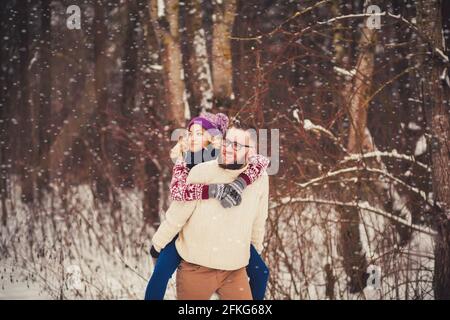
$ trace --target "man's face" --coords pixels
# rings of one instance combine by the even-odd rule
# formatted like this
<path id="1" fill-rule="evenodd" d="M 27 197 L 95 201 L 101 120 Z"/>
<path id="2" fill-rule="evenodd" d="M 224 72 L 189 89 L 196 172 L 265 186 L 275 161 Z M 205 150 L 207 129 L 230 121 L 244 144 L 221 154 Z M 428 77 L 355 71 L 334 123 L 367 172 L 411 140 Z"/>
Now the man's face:
<path id="1" fill-rule="evenodd" d="M 222 144 L 221 152 L 220 156 L 221 156 L 220 162 L 226 165 L 231 164 L 245 164 L 251 147 L 251 136 L 249 132 L 241 129 L 233 128 L 227 129 L 227 131 Z"/>

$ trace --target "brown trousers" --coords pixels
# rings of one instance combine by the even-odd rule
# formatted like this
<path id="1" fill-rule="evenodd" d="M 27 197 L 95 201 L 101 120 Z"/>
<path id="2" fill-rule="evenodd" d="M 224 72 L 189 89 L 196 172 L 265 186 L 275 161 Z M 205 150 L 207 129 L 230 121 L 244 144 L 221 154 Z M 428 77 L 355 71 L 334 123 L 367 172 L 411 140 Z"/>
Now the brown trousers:
<path id="1" fill-rule="evenodd" d="M 190 263 L 183 260 L 178 267 L 176 279 L 177 294 L 178 300 L 209 300 L 213 293 L 217 292 L 221 300 L 252 300 L 252 296 L 249 284 L 247 273 L 245 267 L 234 271 L 218 270 Z"/>

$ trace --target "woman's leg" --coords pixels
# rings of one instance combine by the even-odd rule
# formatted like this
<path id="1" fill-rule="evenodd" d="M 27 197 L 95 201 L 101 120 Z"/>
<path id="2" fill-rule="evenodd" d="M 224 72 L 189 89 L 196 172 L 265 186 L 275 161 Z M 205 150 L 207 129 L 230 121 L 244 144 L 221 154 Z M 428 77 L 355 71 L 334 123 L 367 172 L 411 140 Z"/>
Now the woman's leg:
<path id="1" fill-rule="evenodd" d="M 180 263 L 181 259 L 176 249 L 175 244 L 176 236 L 161 252 L 154 267 L 154 270 L 148 283 L 145 295 L 145 300 L 162 300 L 164 297 L 168 282 Z"/>
<path id="2" fill-rule="evenodd" d="M 262 259 L 252 244 L 250 250 L 250 259 L 249 264 L 247 267 L 247 274 L 250 279 L 250 286 L 252 294 L 254 300 L 263 300 L 264 298 L 269 276 L 269 270 L 267 266 Z"/>

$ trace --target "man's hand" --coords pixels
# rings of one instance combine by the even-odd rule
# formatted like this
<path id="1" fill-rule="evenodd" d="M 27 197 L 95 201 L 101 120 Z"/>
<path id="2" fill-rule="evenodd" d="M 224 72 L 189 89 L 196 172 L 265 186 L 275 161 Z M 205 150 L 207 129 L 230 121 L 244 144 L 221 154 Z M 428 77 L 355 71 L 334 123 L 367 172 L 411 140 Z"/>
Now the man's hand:
<path id="1" fill-rule="evenodd" d="M 236 206 L 240 204 L 242 199 L 242 193 L 246 187 L 247 185 L 246 181 L 243 178 L 239 177 L 231 183 L 226 185 L 224 193 L 225 195 L 224 197 L 221 201 L 222 206 L 225 208 L 229 208 L 233 206 Z"/>
<path id="2" fill-rule="evenodd" d="M 240 204 L 242 199 L 241 194 L 234 189 L 231 185 L 232 184 L 226 184 L 224 188 L 224 197 L 220 200 L 221 205 L 225 208 L 230 208 L 234 206 L 236 206 Z"/>
<path id="3" fill-rule="evenodd" d="M 223 184 L 210 184 L 208 187 L 208 194 L 210 199 L 215 198 L 219 200 L 219 201 L 223 199 L 224 195 L 224 189 L 225 185 Z"/>
<path id="4" fill-rule="evenodd" d="M 239 194 L 239 196 L 242 196 L 242 193 L 247 186 L 247 184 L 245 180 L 243 178 L 239 177 L 231 183 L 229 185 L 235 192 Z"/>
<path id="5" fill-rule="evenodd" d="M 241 202 L 241 195 L 243 188 L 239 183 L 239 181 L 236 185 L 232 185 L 237 181 L 232 182 L 234 183 L 226 184 L 213 184 L 209 185 L 209 198 L 215 198 L 220 201 L 221 205 L 225 208 L 230 208 L 239 205 Z M 244 181 L 244 185 L 246 185 L 245 183 Z"/>

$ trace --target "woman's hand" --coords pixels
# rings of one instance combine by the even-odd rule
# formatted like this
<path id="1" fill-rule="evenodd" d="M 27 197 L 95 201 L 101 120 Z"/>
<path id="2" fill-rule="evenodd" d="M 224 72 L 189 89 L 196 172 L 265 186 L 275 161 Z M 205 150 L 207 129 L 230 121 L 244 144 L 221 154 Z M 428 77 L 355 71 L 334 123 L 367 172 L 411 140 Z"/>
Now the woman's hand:
<path id="1" fill-rule="evenodd" d="M 215 136 L 211 136 L 211 138 L 209 140 L 214 149 L 220 149 L 222 145 L 222 137 L 221 135 L 217 135 Z"/>
<path id="2" fill-rule="evenodd" d="M 248 152 L 247 154 L 247 158 L 249 162 L 251 158 L 257 155 L 256 148 L 252 147 L 250 147 Z"/>

